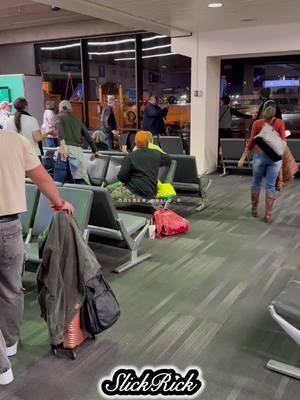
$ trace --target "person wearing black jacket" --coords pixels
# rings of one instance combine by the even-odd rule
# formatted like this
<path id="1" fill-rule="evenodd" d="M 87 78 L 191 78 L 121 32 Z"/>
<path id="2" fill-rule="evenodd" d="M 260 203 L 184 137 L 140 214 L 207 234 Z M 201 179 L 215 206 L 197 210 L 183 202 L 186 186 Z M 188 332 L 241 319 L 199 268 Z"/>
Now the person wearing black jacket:
<path id="1" fill-rule="evenodd" d="M 164 119 L 168 113 L 168 108 L 162 108 L 157 104 L 158 100 L 156 96 L 151 96 L 148 103 L 145 105 L 143 119 L 143 130 L 149 131 L 154 135 L 165 135 L 165 126 Z"/>
<path id="2" fill-rule="evenodd" d="M 117 130 L 117 125 L 113 109 L 116 101 L 114 96 L 108 96 L 108 102 L 102 113 L 102 128 L 105 135 L 105 140 L 107 147 L 108 145 L 108 150 L 113 150 L 113 145 L 114 137 L 118 137 L 119 134 Z"/>
<path id="3" fill-rule="evenodd" d="M 136 134 L 135 139 L 137 150 L 130 153 L 125 157 L 118 175 L 118 182 L 107 187 L 107 188 L 116 204 L 138 201 L 138 202 L 142 199 L 149 199 L 155 197 L 157 192 L 158 173 L 160 167 L 170 165 L 172 159 L 166 154 L 156 150 L 148 149 L 149 141 L 149 135 L 145 132 L 141 131 Z"/>

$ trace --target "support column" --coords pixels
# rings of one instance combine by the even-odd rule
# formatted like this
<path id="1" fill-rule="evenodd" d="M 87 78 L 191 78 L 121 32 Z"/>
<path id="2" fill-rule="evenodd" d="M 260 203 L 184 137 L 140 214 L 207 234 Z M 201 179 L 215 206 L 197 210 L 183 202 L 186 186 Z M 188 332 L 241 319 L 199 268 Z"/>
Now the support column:
<path id="1" fill-rule="evenodd" d="M 141 108 L 143 104 L 143 71 L 142 48 L 142 34 L 137 34 L 136 37 L 136 53 L 135 68 L 136 90 L 136 110 L 137 108 L 136 117 L 137 115 L 136 124 L 136 128 L 139 129 L 141 128 Z"/>
<path id="2" fill-rule="evenodd" d="M 82 39 L 80 40 L 81 46 L 80 45 L 81 67 L 82 82 L 83 92 L 83 121 L 86 126 L 88 126 L 89 122 L 88 108 L 89 92 L 89 69 L 88 48 L 87 41 L 86 39 Z"/>
<path id="3" fill-rule="evenodd" d="M 193 57 L 192 62 L 192 84 L 191 115 L 191 154 L 196 156 L 198 169 L 199 173 L 209 173 L 215 171 L 217 167 L 218 153 L 218 133 L 219 113 L 220 79 L 221 65 L 219 57 L 208 57 L 200 55 L 197 63 L 197 57 Z M 197 97 L 193 96 L 195 90 L 201 91 L 201 97 Z"/>

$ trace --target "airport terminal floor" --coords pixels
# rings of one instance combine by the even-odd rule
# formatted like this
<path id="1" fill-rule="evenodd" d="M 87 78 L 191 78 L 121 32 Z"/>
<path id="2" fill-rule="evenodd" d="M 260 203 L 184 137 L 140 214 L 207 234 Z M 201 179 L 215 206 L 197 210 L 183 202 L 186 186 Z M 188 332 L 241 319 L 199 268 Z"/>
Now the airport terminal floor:
<path id="1" fill-rule="evenodd" d="M 176 205 L 174 209 L 191 221 L 191 229 L 187 235 L 159 240 L 145 240 L 143 247 L 153 253 L 152 258 L 122 274 L 111 274 L 116 258 L 107 247 L 99 244 L 91 244 L 100 263 L 106 267 L 102 270 L 120 301 L 122 313 L 120 320 L 110 329 L 97 337 L 96 341 L 86 341 L 80 349 L 76 361 L 54 357 L 50 351 L 46 324 L 39 316 L 39 308 L 36 298 L 36 275 L 27 271 L 24 278 L 25 294 L 25 313 L 22 325 L 21 341 L 17 356 L 11 360 L 15 378 L 14 384 L 0 389 L 0 400 L 30 400 L 35 399 L 98 400 L 97 384 L 100 378 L 116 367 L 122 365 L 134 365 L 140 367 L 147 365 L 174 365 L 182 369 L 195 364 L 202 368 L 205 390 L 199 397 L 203 400 L 297 400 L 299 391 L 299 382 L 267 370 L 266 363 L 271 358 L 296 365 L 300 361 L 296 346 L 272 320 L 268 311 L 268 305 L 276 298 L 299 268 L 300 246 L 300 181 L 296 178 L 280 196 L 274 207 L 274 223 L 266 224 L 260 219 L 255 219 L 250 216 L 249 176 L 228 175 L 225 179 L 213 174 L 213 183 L 210 190 L 209 207 L 200 213 L 195 212 L 195 199 L 187 199 L 184 205 Z M 120 248 L 118 260 L 125 253 Z"/>

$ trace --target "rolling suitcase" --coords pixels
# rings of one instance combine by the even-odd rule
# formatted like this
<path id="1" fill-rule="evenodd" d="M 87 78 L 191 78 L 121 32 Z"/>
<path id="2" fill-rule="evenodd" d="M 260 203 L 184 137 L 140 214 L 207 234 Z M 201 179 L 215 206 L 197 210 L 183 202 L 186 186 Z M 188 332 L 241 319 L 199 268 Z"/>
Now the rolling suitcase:
<path id="1" fill-rule="evenodd" d="M 80 317 L 80 310 L 75 316 L 69 325 L 64 335 L 64 340 L 62 344 L 58 345 L 51 345 L 52 351 L 55 356 L 57 355 L 60 350 L 64 351 L 68 351 L 70 354 L 72 359 L 75 360 L 76 358 L 76 348 L 88 338 L 94 339 L 94 336 L 89 335 L 86 331 L 81 328 Z"/>

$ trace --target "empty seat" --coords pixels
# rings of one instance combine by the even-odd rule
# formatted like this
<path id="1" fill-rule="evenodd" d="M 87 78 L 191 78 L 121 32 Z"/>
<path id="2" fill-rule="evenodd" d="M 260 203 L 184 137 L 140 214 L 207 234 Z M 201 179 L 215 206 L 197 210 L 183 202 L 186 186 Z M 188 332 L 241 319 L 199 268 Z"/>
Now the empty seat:
<path id="1" fill-rule="evenodd" d="M 87 233 L 86 229 L 89 219 L 93 196 L 93 192 L 87 188 L 87 190 L 81 190 L 76 188 L 76 184 L 74 187 L 59 187 L 58 189 L 63 199 L 73 204 L 75 211 L 75 217 L 80 230 L 86 238 Z M 40 262 L 38 254 L 38 247 L 37 238 L 48 226 L 52 219 L 53 213 L 49 206 L 49 201 L 45 196 L 41 194 L 39 200 L 30 237 L 25 244 L 25 249 L 28 261 L 36 263 Z"/>
<path id="2" fill-rule="evenodd" d="M 227 168 L 237 168 L 238 161 L 239 161 L 245 149 L 246 143 L 245 139 L 241 138 L 234 139 L 232 138 L 220 138 L 221 148 L 222 153 L 221 158 L 223 169 L 224 176 L 227 172 Z M 248 157 L 248 159 L 248 163 L 244 164 L 249 168 L 250 166 Z"/>
<path id="3" fill-rule="evenodd" d="M 297 163 L 300 164 L 300 140 L 298 139 L 287 139 L 287 143 Z"/>
<path id="4" fill-rule="evenodd" d="M 123 157 L 117 156 L 110 156 L 109 162 L 107 170 L 105 177 L 105 185 L 107 186 L 116 182 L 118 181 L 117 176 L 121 167 L 125 154 L 123 152 Z"/>
<path id="5" fill-rule="evenodd" d="M 269 307 L 269 310 L 272 317 L 287 334 L 289 336 L 295 341 L 298 346 L 300 346 L 300 330 L 295 325 L 300 324 L 300 283 L 299 279 L 300 277 L 298 274 L 293 281 L 289 282 L 285 289 L 280 294 L 272 303 Z M 284 363 L 273 360 L 270 360 L 267 364 L 267 368 L 282 374 L 290 376 L 294 378 L 300 379 L 300 368 L 295 367 Z"/>
<path id="6" fill-rule="evenodd" d="M 172 160 L 170 165 L 168 166 L 163 166 L 159 168 L 159 171 L 158 178 L 161 182 L 166 183 L 173 183 L 174 178 L 176 170 L 177 162 L 176 160 Z"/>
<path id="7" fill-rule="evenodd" d="M 181 138 L 178 136 L 160 136 L 159 140 L 161 148 L 167 153 L 170 154 L 185 154 Z"/>
<path id="8" fill-rule="evenodd" d="M 202 200 L 201 204 L 195 210 L 200 211 L 207 207 L 208 198 L 207 197 L 207 191 L 210 185 L 211 181 L 209 179 L 208 186 L 204 187 L 201 176 L 199 176 L 197 168 L 196 159 L 194 156 L 184 155 L 172 155 L 172 160 L 175 160 L 177 164 L 173 184 L 177 192 L 183 192 L 189 194 L 195 194 L 201 198 Z"/>
<path id="9" fill-rule="evenodd" d="M 100 186 L 105 183 L 104 182 L 109 162 L 110 156 L 101 154 L 96 156 L 95 160 L 91 161 L 90 158 L 90 154 L 86 153 L 84 155 L 85 163 L 87 167 L 88 174 L 92 185 Z"/>
<path id="10" fill-rule="evenodd" d="M 88 225 L 88 235 L 91 233 L 106 238 L 114 240 L 109 245 L 114 246 L 115 240 L 120 241 L 124 241 L 130 252 L 130 260 L 124 264 L 116 268 L 115 272 L 120 273 L 134 266 L 151 257 L 151 254 L 145 254 L 139 255 L 140 245 L 148 229 L 149 221 L 143 217 L 130 214 L 117 212 L 114 206 L 109 193 L 105 188 L 82 185 L 76 185 L 76 188 L 86 190 L 86 189 L 94 191 L 93 202 Z M 74 185 L 68 184 L 67 187 L 73 187 Z"/>

